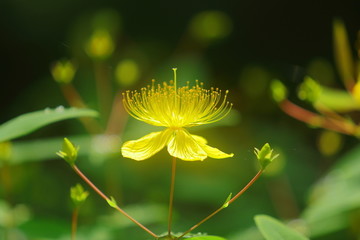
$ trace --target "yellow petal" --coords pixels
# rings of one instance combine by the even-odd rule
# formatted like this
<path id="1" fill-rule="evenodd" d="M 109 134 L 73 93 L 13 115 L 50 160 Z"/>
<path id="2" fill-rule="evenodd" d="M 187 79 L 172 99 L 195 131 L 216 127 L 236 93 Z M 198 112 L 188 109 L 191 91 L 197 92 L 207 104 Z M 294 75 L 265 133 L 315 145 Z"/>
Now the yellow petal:
<path id="1" fill-rule="evenodd" d="M 207 142 L 208 141 L 204 138 L 200 136 L 195 135 L 191 135 L 198 143 L 205 152 L 207 153 L 208 157 L 219 159 L 231 157 L 233 157 L 234 154 L 227 154 L 223 152 L 216 148 L 210 146 L 206 144 Z"/>
<path id="2" fill-rule="evenodd" d="M 200 144 L 207 144 L 207 140 L 204 138 L 200 136 L 191 134 L 192 137 Z"/>
<path id="3" fill-rule="evenodd" d="M 233 157 L 234 154 L 233 153 L 229 154 L 223 152 L 216 148 L 212 147 L 209 146 L 205 144 L 206 145 L 201 145 L 201 146 L 205 152 L 206 152 L 209 157 L 219 159 Z"/>
<path id="4" fill-rule="evenodd" d="M 137 140 L 128 141 L 124 143 L 121 149 L 123 156 L 129 158 L 136 160 L 144 160 L 151 157 L 162 149 L 168 142 L 170 138 L 173 131 L 174 130 L 166 129 L 164 131 L 151 133 Z"/>
<path id="5" fill-rule="evenodd" d="M 203 160 L 207 157 L 207 154 L 200 145 L 198 141 L 197 141 L 184 129 L 178 129 L 173 132 L 173 135 L 168 144 L 168 151 L 170 155 L 180 159 L 188 161 Z"/>

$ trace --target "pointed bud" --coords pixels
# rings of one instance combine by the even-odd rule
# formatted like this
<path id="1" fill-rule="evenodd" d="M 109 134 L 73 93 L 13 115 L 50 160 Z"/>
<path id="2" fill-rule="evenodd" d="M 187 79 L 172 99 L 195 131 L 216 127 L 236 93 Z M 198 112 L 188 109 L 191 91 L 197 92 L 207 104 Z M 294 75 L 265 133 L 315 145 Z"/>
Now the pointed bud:
<path id="1" fill-rule="evenodd" d="M 56 154 L 62 158 L 72 166 L 74 165 L 77 158 L 78 150 L 79 152 L 79 146 L 75 147 L 72 142 L 71 142 L 66 138 L 64 138 L 62 149 L 62 150 L 57 152 Z"/>
<path id="2" fill-rule="evenodd" d="M 227 198 L 223 205 L 222 204 L 222 208 L 227 208 L 229 204 L 230 199 L 231 201 L 232 193 L 230 193 Z"/>
<path id="3" fill-rule="evenodd" d="M 115 201 L 114 197 L 111 196 L 110 199 L 108 199 L 106 200 L 110 207 L 115 208 L 119 207 L 117 205 L 116 199 Z"/>
<path id="4" fill-rule="evenodd" d="M 279 156 L 279 154 L 273 155 L 273 150 L 267 142 L 260 150 L 256 148 L 255 148 L 254 152 L 261 166 L 262 170 L 264 170 L 273 160 Z"/>

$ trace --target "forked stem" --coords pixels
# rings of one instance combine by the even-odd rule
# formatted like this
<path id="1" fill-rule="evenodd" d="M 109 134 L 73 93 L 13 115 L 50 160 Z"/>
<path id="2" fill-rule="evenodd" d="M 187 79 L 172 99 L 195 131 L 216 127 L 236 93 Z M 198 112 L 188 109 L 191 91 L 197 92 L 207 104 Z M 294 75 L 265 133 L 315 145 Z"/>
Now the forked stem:
<path id="1" fill-rule="evenodd" d="M 175 180 L 176 170 L 176 159 L 174 156 L 172 160 L 171 178 L 170 194 L 169 197 L 169 207 L 168 224 L 168 234 L 170 237 L 171 233 L 172 223 L 173 207 L 174 191 Z"/>
<path id="2" fill-rule="evenodd" d="M 92 189 L 106 201 L 109 202 L 113 202 L 111 201 L 113 200 L 108 197 L 95 186 L 84 174 L 80 171 L 76 165 L 73 165 L 72 167 L 77 174 L 89 185 Z M 117 206 L 113 206 L 114 208 L 126 217 L 137 225 L 141 228 L 147 232 L 152 236 L 156 238 L 158 238 L 158 236 L 147 228 L 132 217 L 121 208 L 116 205 Z"/>
<path id="3" fill-rule="evenodd" d="M 260 169 L 257 174 L 248 182 L 246 186 L 242 189 L 233 197 L 227 202 L 224 204 L 228 205 L 235 201 L 238 198 L 260 177 L 263 172 L 263 169 Z M 192 227 L 188 230 L 184 232 L 181 236 L 180 236 L 175 239 L 180 239 L 198 227 L 212 217 L 225 208 L 223 204 L 222 206 L 209 215 L 199 222 Z"/>

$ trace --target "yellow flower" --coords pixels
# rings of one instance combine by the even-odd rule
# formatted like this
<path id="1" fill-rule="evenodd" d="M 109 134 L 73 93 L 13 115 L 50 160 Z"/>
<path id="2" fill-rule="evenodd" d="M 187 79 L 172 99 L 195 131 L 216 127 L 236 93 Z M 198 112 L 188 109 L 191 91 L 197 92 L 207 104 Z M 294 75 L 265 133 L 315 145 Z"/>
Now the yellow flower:
<path id="1" fill-rule="evenodd" d="M 215 122 L 220 120 L 228 114 L 232 105 L 226 100 L 228 91 L 227 90 L 222 100 L 222 90 L 212 88 L 209 90 L 204 89 L 202 83 L 196 82 L 196 85 L 191 87 L 189 85 L 178 88 L 176 84 L 176 70 L 174 67 L 174 80 L 169 84 L 165 82 L 156 86 L 154 81 L 146 88 L 142 88 L 140 92 L 134 91 L 128 91 L 123 94 L 123 101 L 126 109 L 130 115 L 139 120 L 152 125 L 166 127 L 164 131 L 153 132 L 137 140 L 128 141 L 124 143 L 121 150 L 123 156 L 136 160 L 144 160 L 155 154 L 166 146 L 168 151 L 171 156 L 187 161 L 202 160 L 208 157 L 217 158 L 223 158 L 232 157 L 234 154 L 227 154 L 213 147 L 208 146 L 205 138 L 196 135 L 190 134 L 186 128 Z"/>

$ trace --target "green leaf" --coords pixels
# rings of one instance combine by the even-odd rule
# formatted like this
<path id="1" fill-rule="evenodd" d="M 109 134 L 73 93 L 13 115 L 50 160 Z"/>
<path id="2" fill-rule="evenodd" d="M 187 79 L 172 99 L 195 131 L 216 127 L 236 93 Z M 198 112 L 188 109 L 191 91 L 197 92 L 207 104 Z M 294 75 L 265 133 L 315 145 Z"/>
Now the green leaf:
<path id="1" fill-rule="evenodd" d="M 221 237 L 215 236 L 198 236 L 194 237 L 186 238 L 188 240 L 226 240 L 226 239 Z"/>
<path id="2" fill-rule="evenodd" d="M 222 208 L 227 208 L 229 204 L 230 199 L 231 201 L 232 193 L 230 193 L 227 198 L 223 205 L 222 204 Z"/>
<path id="3" fill-rule="evenodd" d="M 113 199 L 115 198 L 111 196 L 110 199 L 108 199 L 106 200 L 110 207 L 115 208 L 117 208 L 118 207 L 115 199 Z"/>
<path id="4" fill-rule="evenodd" d="M 61 106 L 54 109 L 47 109 L 29 113 L 24 114 L 6 122 L 0 126 L 0 142 L 9 140 L 26 135 L 40 128 L 55 122 L 61 121 L 66 119 L 82 117 L 95 117 L 99 114 L 96 111 L 88 109 L 82 109 L 70 108 L 66 109 Z"/>
<path id="5" fill-rule="evenodd" d="M 265 238 L 267 240 L 307 240 L 308 238 L 304 236 L 292 229 L 288 227 L 279 221 L 269 216 L 265 215 L 258 215 L 256 216 L 255 217 L 255 221 L 257 226 L 262 234 Z"/>
<path id="6" fill-rule="evenodd" d="M 337 161 L 338 163 L 325 175 L 323 179 L 313 186 L 312 190 L 310 193 L 309 205 L 303 212 L 302 217 L 307 223 L 309 225 L 311 236 L 314 237 L 320 236 L 349 227 L 351 217 L 360 207 L 360 160 L 360 147 L 359 146 Z"/>

